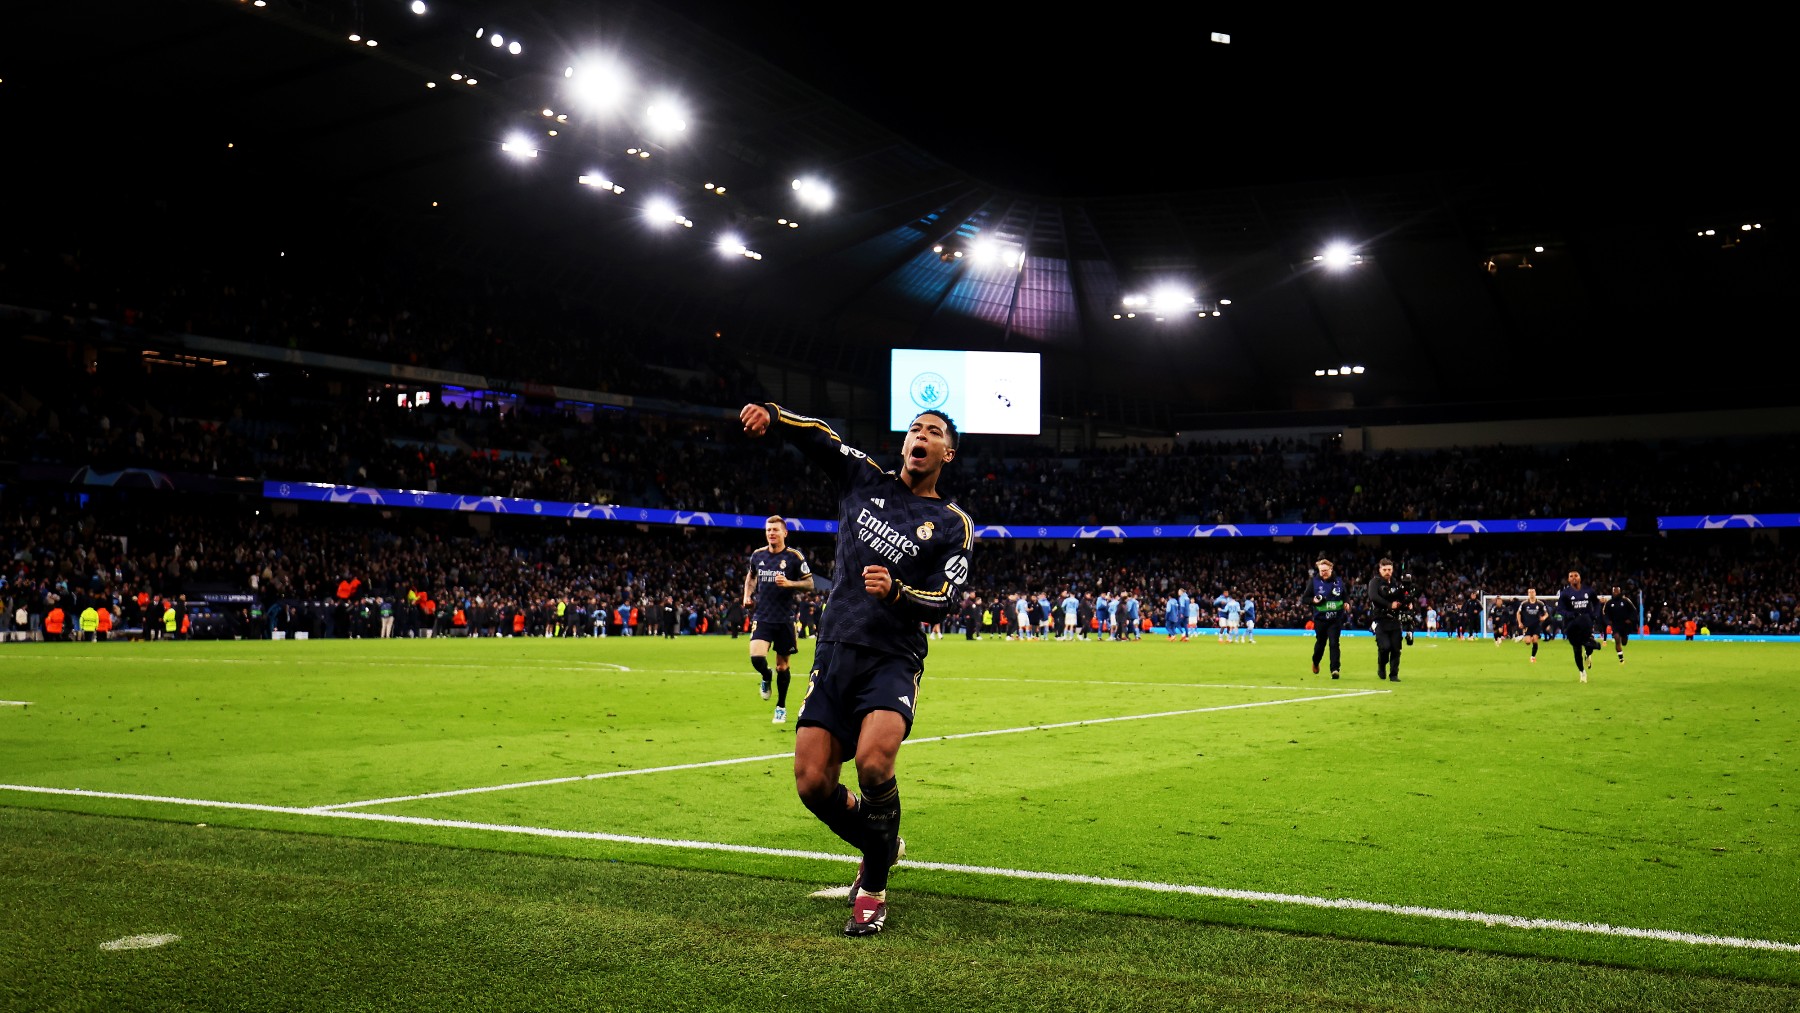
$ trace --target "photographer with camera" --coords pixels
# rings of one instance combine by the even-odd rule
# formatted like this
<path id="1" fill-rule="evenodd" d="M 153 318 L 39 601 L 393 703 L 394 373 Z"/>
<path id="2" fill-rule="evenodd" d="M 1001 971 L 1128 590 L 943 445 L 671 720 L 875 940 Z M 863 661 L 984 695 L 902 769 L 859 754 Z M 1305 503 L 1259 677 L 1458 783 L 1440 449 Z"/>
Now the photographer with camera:
<path id="1" fill-rule="evenodd" d="M 1377 646 L 1379 679 L 1399 682 L 1400 659 L 1403 643 L 1410 643 L 1412 626 L 1411 597 L 1416 590 L 1410 574 L 1403 575 L 1398 583 L 1394 578 L 1395 568 L 1392 560 L 1384 557 L 1378 563 L 1377 575 L 1370 580 L 1367 591 L 1369 602 L 1375 616 L 1372 628 Z"/>
<path id="2" fill-rule="evenodd" d="M 1314 615 L 1313 624 L 1315 639 L 1312 654 L 1312 673 L 1318 675 L 1320 662 L 1329 649 L 1329 670 L 1331 679 L 1339 679 L 1341 663 L 1340 637 L 1346 615 L 1347 589 L 1344 579 L 1334 575 L 1334 564 L 1330 559 L 1322 557 L 1315 562 L 1316 574 L 1309 577 L 1302 591 L 1302 602 L 1310 602 Z"/>

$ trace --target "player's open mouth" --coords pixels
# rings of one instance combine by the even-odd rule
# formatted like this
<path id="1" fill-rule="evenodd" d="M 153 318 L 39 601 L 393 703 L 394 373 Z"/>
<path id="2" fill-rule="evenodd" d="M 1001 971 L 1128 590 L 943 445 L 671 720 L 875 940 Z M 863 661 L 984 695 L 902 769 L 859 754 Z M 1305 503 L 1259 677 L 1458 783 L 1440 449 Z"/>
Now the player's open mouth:
<path id="1" fill-rule="evenodd" d="M 916 460 L 923 460 L 929 455 L 925 447 L 919 445 L 915 445 L 910 452 L 910 456 Z"/>

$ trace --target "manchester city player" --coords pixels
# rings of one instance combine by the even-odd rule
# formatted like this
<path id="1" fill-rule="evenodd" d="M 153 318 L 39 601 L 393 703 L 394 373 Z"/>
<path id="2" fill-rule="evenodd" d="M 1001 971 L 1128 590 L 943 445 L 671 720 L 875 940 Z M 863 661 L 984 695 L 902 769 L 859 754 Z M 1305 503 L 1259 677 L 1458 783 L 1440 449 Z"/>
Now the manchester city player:
<path id="1" fill-rule="evenodd" d="M 974 528 L 967 514 L 940 494 L 937 485 L 944 466 L 956 458 L 958 434 L 953 420 L 938 411 L 916 415 L 903 441 L 901 468 L 889 472 L 843 441 L 826 423 L 768 404 L 751 403 L 739 412 L 745 433 L 756 438 L 773 429 L 839 482 L 842 494 L 833 581 L 824 610 L 809 684 L 796 720 L 795 775 L 797 792 L 805 807 L 864 856 L 850 890 L 851 916 L 843 931 L 850 936 L 874 935 L 885 927 L 887 874 L 905 851 L 899 835 L 900 803 L 894 757 L 912 728 L 928 642 L 923 630 L 946 614 L 968 580 Z M 854 757 L 861 797 L 839 783 L 842 764 Z"/>
<path id="2" fill-rule="evenodd" d="M 764 700 L 770 699 L 771 674 L 767 656 L 772 648 L 777 658 L 772 680 L 778 695 L 772 723 L 785 724 L 787 696 L 791 680 L 789 658 L 797 649 L 795 630 L 795 592 L 814 589 L 813 575 L 803 554 L 786 544 L 787 529 L 785 520 L 777 514 L 767 518 L 765 524 L 766 546 L 751 553 L 748 573 L 745 580 L 743 601 L 746 609 L 754 608 L 749 649 L 751 665 L 761 675 L 761 695 Z"/>

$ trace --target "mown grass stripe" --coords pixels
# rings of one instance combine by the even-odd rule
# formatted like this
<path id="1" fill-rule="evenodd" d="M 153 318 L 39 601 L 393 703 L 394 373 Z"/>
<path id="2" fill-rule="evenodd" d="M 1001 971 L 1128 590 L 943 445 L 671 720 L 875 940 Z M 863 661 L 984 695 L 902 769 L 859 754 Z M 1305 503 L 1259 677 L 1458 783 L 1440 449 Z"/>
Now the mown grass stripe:
<path id="1" fill-rule="evenodd" d="M 1479 912 L 1394 904 L 1350 898 L 1333 898 L 1071 874 L 970 865 L 902 860 L 898 866 L 922 870 L 1135 890 L 1328 909 L 1348 910 L 1533 930 L 1547 930 L 1698 945 L 1800 953 L 1800 943 Z M 236 809 L 569 839 L 843 862 L 858 861 L 857 857 L 810 851 L 549 828 L 531 827 L 387 814 L 351 812 L 122 793 L 0 784 L 1 790 L 141 801 L 213 808 Z"/>

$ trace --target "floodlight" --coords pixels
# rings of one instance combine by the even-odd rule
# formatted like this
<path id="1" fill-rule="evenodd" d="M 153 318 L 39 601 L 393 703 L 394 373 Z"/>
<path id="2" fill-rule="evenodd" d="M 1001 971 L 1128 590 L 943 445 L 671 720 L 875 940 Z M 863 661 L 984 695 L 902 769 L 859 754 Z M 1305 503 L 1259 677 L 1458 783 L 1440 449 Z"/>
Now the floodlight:
<path id="1" fill-rule="evenodd" d="M 645 121 L 651 131 L 659 136 L 670 137 L 684 132 L 687 126 L 684 112 L 678 104 L 666 99 L 647 106 L 645 110 Z"/>
<path id="2" fill-rule="evenodd" d="M 1362 258 L 1348 243 L 1339 242 L 1329 244 L 1322 254 L 1315 257 L 1315 261 L 1323 262 L 1328 268 L 1341 269 L 1361 262 Z"/>
<path id="3" fill-rule="evenodd" d="M 824 181 L 811 177 L 795 178 L 791 184 L 804 205 L 817 209 L 822 209 L 830 206 L 834 199 L 833 191 Z"/>
<path id="4" fill-rule="evenodd" d="M 597 112 L 618 107 L 630 90 L 624 69 L 612 60 L 595 60 L 576 67 L 565 68 L 565 77 L 569 82 L 569 92 L 585 106 Z"/>

